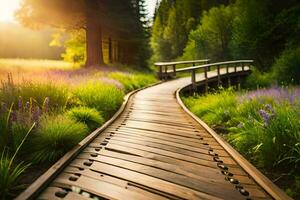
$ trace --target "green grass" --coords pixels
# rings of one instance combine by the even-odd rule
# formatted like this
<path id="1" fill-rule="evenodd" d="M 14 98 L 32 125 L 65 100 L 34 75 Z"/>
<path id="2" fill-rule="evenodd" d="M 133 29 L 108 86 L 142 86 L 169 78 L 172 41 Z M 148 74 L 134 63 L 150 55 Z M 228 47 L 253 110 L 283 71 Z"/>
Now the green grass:
<path id="1" fill-rule="evenodd" d="M 67 117 L 62 115 L 56 116 L 45 116 L 42 120 L 32 139 L 32 152 L 31 156 L 34 163 L 53 163 L 71 149 L 83 139 L 87 136 L 88 132 L 88 127 L 84 124 L 71 119 Z"/>
<path id="2" fill-rule="evenodd" d="M 120 82 L 124 87 L 126 92 L 130 91 L 152 84 L 156 82 L 156 79 L 154 75 L 152 74 L 147 74 L 137 73 L 133 74 L 117 72 L 114 72 L 109 74 L 109 77 Z"/>
<path id="3" fill-rule="evenodd" d="M 77 107 L 73 108 L 66 113 L 70 118 L 78 122 L 81 122 L 87 125 L 90 131 L 92 131 L 101 126 L 104 122 L 104 120 L 100 113 L 95 109 L 90 108 L 86 107 Z"/>
<path id="4" fill-rule="evenodd" d="M 74 95 L 86 106 L 91 108 L 95 108 L 97 110 L 103 115 L 105 119 L 107 119 L 113 115 L 117 110 L 122 103 L 123 102 L 124 92 L 120 89 L 113 85 L 107 84 L 105 84 L 101 82 L 90 82 L 88 83 L 80 86 L 74 89 Z"/>
<path id="5" fill-rule="evenodd" d="M 23 144 L 32 130 L 35 126 L 35 124 L 33 124 L 27 131 L 19 145 L 14 152 L 12 156 L 10 156 L 9 152 L 4 150 L 1 154 L 0 161 L 0 175 L 1 173 L 0 180 L 0 199 L 5 199 L 12 198 L 19 189 L 23 189 L 24 185 L 20 185 L 17 183 L 21 176 L 29 166 L 31 164 L 26 164 L 23 162 L 16 163 L 15 161 L 16 157 L 20 150 Z"/>
<path id="6" fill-rule="evenodd" d="M 291 195 L 300 191 L 300 183 L 293 181 L 299 176 L 300 166 L 300 130 L 299 89 L 280 89 L 276 88 L 267 90 L 259 90 L 256 92 L 244 92 L 238 93 L 231 90 L 222 90 L 218 92 L 209 94 L 203 96 L 183 97 L 184 103 L 190 110 L 224 136 L 236 149 L 257 166 L 265 170 L 277 174 L 288 174 L 291 180 L 289 185 L 282 185 Z"/>
<path id="7" fill-rule="evenodd" d="M 63 109 L 67 104 L 68 100 L 70 96 L 69 88 L 61 84 L 56 84 L 52 82 L 44 83 L 24 81 L 20 84 L 16 84 L 9 78 L 7 82 L 2 82 L 2 86 L 0 89 L 0 99 L 2 103 L 8 104 L 14 103 L 15 106 L 18 106 L 19 101 L 20 97 L 21 97 L 24 104 L 33 100 L 35 104 L 36 104 L 40 107 L 42 107 L 45 101 L 45 97 L 49 99 L 49 108 L 56 110 Z"/>

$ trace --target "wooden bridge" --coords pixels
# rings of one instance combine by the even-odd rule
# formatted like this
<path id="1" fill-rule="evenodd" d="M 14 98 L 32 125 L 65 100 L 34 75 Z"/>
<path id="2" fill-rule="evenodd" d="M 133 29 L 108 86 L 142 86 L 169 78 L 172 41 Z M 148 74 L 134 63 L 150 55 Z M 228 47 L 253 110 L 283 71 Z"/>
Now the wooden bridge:
<path id="1" fill-rule="evenodd" d="M 81 200 L 96 199 L 139 199 L 143 200 L 150 199 L 240 199 L 289 199 L 289 197 L 256 169 L 202 121 L 197 118 L 186 109 L 179 98 L 179 93 L 182 88 L 194 88 L 202 86 L 206 87 L 211 81 L 220 84 L 226 80 L 249 74 L 250 70 L 249 61 L 235 61 L 226 63 L 208 64 L 187 68 L 182 71 L 190 71 L 192 75 L 192 83 L 190 77 L 181 78 L 167 81 L 127 95 L 123 105 L 115 116 L 102 127 L 94 132 L 60 160 L 16 199 L 22 200 L 27 199 L 48 199 L 59 200 L 63 199 L 72 200 L 77 199 Z M 168 75 L 168 70 L 161 74 L 161 78 Z M 195 74 L 198 69 L 204 73 Z"/>

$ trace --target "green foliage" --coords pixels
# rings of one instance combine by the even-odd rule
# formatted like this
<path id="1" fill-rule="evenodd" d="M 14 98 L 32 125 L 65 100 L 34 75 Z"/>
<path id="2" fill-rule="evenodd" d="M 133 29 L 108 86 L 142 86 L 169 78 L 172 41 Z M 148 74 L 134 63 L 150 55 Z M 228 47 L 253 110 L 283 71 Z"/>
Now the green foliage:
<path id="1" fill-rule="evenodd" d="M 7 109 L 5 105 L 4 106 L 2 102 L 0 116 L 0 128 L 1 126 L 0 133 L 0 151 L 3 151 L 5 147 L 9 144 L 10 138 L 9 125 L 9 121 L 11 116 L 12 108 L 13 105 L 11 105 L 10 109 Z"/>
<path id="2" fill-rule="evenodd" d="M 67 114 L 70 118 L 78 122 L 81 122 L 87 125 L 90 131 L 92 131 L 101 126 L 104 122 L 104 120 L 100 113 L 95 109 L 90 108 L 86 107 L 75 107 L 68 111 Z"/>
<path id="3" fill-rule="evenodd" d="M 225 137 L 237 150 L 257 165 L 266 169 L 284 173 L 296 174 L 300 167 L 300 132 L 299 89 L 281 89 L 275 88 L 273 89 L 261 90 L 239 94 L 229 90 L 222 91 L 218 93 L 202 96 L 190 97 L 182 99 L 190 110 L 216 129 L 222 127 L 223 133 L 228 133 Z"/>
<path id="4" fill-rule="evenodd" d="M 16 194 L 14 193 L 25 186 L 22 185 L 18 185 L 17 182 L 21 176 L 29 166 L 29 164 L 24 164 L 24 162 L 20 162 L 19 164 L 15 164 L 15 159 L 20 149 L 35 125 L 34 123 L 31 128 L 27 130 L 27 132 L 23 138 L 19 145 L 16 149 L 12 157 L 4 150 L 1 154 L 0 163 L 0 175 L 1 173 L 0 180 L 0 199 L 3 200 L 10 198 Z"/>
<path id="5" fill-rule="evenodd" d="M 175 59 L 181 56 L 188 40 L 188 36 L 191 30 L 195 29 L 198 23 L 200 17 L 202 13 L 202 11 L 207 10 L 213 6 L 222 4 L 226 4 L 229 2 L 227 1 L 188 0 L 180 0 L 176 1 L 166 0 L 162 0 L 155 14 L 155 17 L 152 29 L 151 46 L 154 51 L 154 54 L 151 61 L 161 60 L 159 61 Z"/>
<path id="6" fill-rule="evenodd" d="M 88 127 L 84 124 L 71 119 L 67 117 L 62 115 L 56 116 L 45 116 L 42 120 L 32 139 L 32 152 L 31 156 L 34 163 L 52 163 L 54 162 L 70 150 L 83 139 L 87 136 L 88 132 Z"/>
<path id="7" fill-rule="evenodd" d="M 252 74 L 246 78 L 246 80 L 244 84 L 243 82 L 243 87 L 249 89 L 266 88 L 271 86 L 271 84 L 275 83 L 274 81 L 271 73 L 258 71 L 256 68 L 252 68 Z"/>
<path id="8" fill-rule="evenodd" d="M 18 185 L 17 182 L 21 176 L 29 166 L 30 165 L 25 165 L 24 163 L 20 163 L 14 166 L 12 166 L 11 158 L 4 152 L 3 152 L 0 159 L 0 174 L 1 172 L 0 181 L 0 199 L 3 200 L 10 198 L 15 195 L 15 192 L 21 189 L 23 186 Z"/>
<path id="9" fill-rule="evenodd" d="M 125 92 L 128 92 L 145 86 L 156 82 L 156 79 L 154 75 L 152 74 L 143 74 L 141 73 L 129 74 L 117 72 L 114 72 L 109 74 L 109 77 L 122 83 L 125 89 Z"/>
<path id="10" fill-rule="evenodd" d="M 215 61 L 230 59 L 229 43 L 230 43 L 232 36 L 232 26 L 235 16 L 235 11 L 233 7 L 229 6 L 222 6 L 211 8 L 208 12 L 204 12 L 201 18 L 201 22 L 197 29 L 191 32 L 189 36 L 189 41 L 184 51 L 183 58 L 188 59 L 194 59 L 209 58 Z"/>
<path id="11" fill-rule="evenodd" d="M 51 109 L 58 110 L 64 109 L 66 105 L 70 95 L 69 91 L 67 87 L 50 82 L 46 83 L 41 83 L 28 81 L 24 81 L 20 84 L 15 84 L 11 76 L 9 74 L 8 80 L 2 83 L 0 90 L 0 98 L 2 102 L 8 105 L 14 103 L 15 107 L 18 105 L 19 97 L 22 97 L 24 103 L 30 102 L 34 101 L 39 107 L 42 107 L 44 103 L 46 98 L 50 101 L 48 102 Z"/>
<path id="12" fill-rule="evenodd" d="M 64 43 L 65 49 L 66 47 L 65 53 L 62 54 L 62 56 L 65 61 L 83 64 L 86 62 L 86 35 L 85 30 L 81 29 L 77 31 L 73 31 L 69 33 L 69 38 Z"/>
<path id="13" fill-rule="evenodd" d="M 113 85 L 106 84 L 99 82 L 89 82 L 89 83 L 78 86 L 74 91 L 74 95 L 87 106 L 96 109 L 103 114 L 104 118 L 107 119 L 113 115 L 117 110 L 122 103 L 123 101 L 124 92 Z"/>
<path id="14" fill-rule="evenodd" d="M 291 0 L 283 1 L 276 1 L 276 4 L 271 0 L 267 0 L 263 1 L 257 0 L 250 1 L 246 0 L 239 0 L 235 2 L 237 18 L 235 19 L 233 31 L 234 35 L 231 45 L 231 52 L 235 58 L 251 58 L 255 60 L 259 69 L 265 71 L 270 70 L 275 58 L 284 50 L 286 46 L 297 41 L 299 42 L 299 13 L 300 6 L 299 2 Z"/>
<path id="15" fill-rule="evenodd" d="M 231 90 L 225 90 L 220 93 L 206 94 L 208 95 L 202 96 L 196 96 L 193 98 L 184 98 L 184 103 L 188 106 L 190 110 L 198 116 L 202 116 L 200 117 L 209 124 L 212 125 L 220 125 L 228 123 L 228 122 L 235 113 L 236 104 L 237 104 L 235 95 L 233 95 L 233 91 Z M 198 102 L 202 102 L 199 105 Z"/>
<path id="16" fill-rule="evenodd" d="M 275 79 L 277 80 L 279 84 L 288 85 L 288 84 L 292 84 L 299 85 L 300 83 L 300 47 L 297 47 L 299 48 L 285 50 L 281 55 L 276 61 L 273 67 L 273 71 Z"/>

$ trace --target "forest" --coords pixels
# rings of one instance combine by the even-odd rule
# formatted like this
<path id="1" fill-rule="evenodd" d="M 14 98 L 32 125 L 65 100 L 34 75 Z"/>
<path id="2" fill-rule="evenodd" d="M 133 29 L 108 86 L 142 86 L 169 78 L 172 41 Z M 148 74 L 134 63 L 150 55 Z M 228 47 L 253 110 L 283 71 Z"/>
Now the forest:
<path id="1" fill-rule="evenodd" d="M 144 102 L 129 103 L 128 114 L 120 118 L 137 124 L 148 123 L 143 127 L 125 127 L 125 131 L 116 134 L 112 133 L 107 137 L 117 137 L 115 144 L 119 144 L 121 150 L 103 149 L 112 155 L 102 155 L 102 142 L 96 153 L 104 157 L 113 157 L 120 154 L 125 154 L 114 167 L 125 170 L 126 166 L 122 165 L 135 156 L 132 166 L 141 166 L 136 171 L 147 169 L 150 158 L 156 160 L 150 171 L 141 171 L 142 176 L 151 172 L 151 178 L 168 179 L 171 183 L 175 177 L 188 174 L 187 183 L 202 180 L 208 175 L 198 171 L 195 176 L 194 162 L 208 163 L 207 157 L 213 151 L 203 152 L 191 147 L 183 146 L 184 141 L 193 146 L 200 141 L 194 141 L 200 134 L 187 137 L 181 135 L 190 133 L 191 122 L 176 116 L 183 111 L 173 111 L 178 105 L 172 105 L 175 93 L 169 94 L 166 87 L 177 82 L 191 81 L 191 72 L 183 73 L 167 80 L 159 80 L 157 68 L 154 63 L 161 62 L 209 59 L 210 63 L 239 60 L 254 60 L 253 64 L 240 67 L 244 71 L 245 66 L 250 71 L 248 76 L 236 85 L 221 86 L 209 89 L 207 93 L 192 91 L 180 94 L 184 105 L 275 184 L 280 187 L 284 194 L 296 199 L 300 198 L 300 9 L 300 2 L 296 0 L 158 0 L 152 17 L 147 8 L 148 0 L 50 0 L 19 0 L 20 4 L 14 10 L 14 22 L 0 22 L 0 200 L 12 199 L 19 195 L 58 161 L 109 122 L 126 102 L 126 95 L 132 94 L 130 101 L 135 98 L 141 100 L 140 94 L 145 95 L 144 88 L 150 88 L 150 95 L 156 92 L 151 87 L 168 85 L 156 95 L 146 98 Z M 164 187 L 148 190 L 153 184 L 146 186 L 120 180 L 109 184 L 126 186 L 125 191 L 135 188 L 131 192 L 164 190 Z M 102 199 L 102 196 L 97 196 L 67 185 L 62 191 L 77 193 L 86 198 Z M 222 180 L 231 176 L 223 165 Z M 109 128 L 118 132 L 126 123 Z M 174 115 L 170 121 L 158 121 L 165 116 Z M 182 127 L 166 129 L 180 121 Z M 135 112 L 140 112 L 136 118 L 129 120 L 130 115 Z M 243 186 L 235 185 L 234 192 L 243 190 Z M 174 161 L 182 151 L 184 156 L 179 159 L 178 164 Z M 214 154 L 214 162 L 219 160 L 218 154 Z M 118 174 L 112 174 L 113 180 L 117 180 Z M 164 177 L 162 173 L 175 173 Z M 213 67 L 211 73 L 220 69 Z M 160 100 L 164 101 L 163 105 L 158 105 Z M 164 194 L 165 191 L 159 191 L 159 195 Z M 104 146 L 109 142 L 106 137 Z M 132 147 L 133 151 L 124 152 Z M 201 142 L 201 146 L 210 144 Z M 149 133 L 153 127 L 157 129 Z M 160 175 L 156 170 L 163 171 Z M 189 171 L 188 166 L 194 167 Z M 198 70 L 200 76 L 203 71 Z M 141 143 L 143 138 L 148 139 Z"/>
<path id="2" fill-rule="evenodd" d="M 257 77 L 252 79 L 254 87 L 255 85 L 265 86 L 273 84 L 274 79 L 281 84 L 299 84 L 300 79 L 299 56 L 300 51 L 299 47 L 300 37 L 299 27 L 300 18 L 299 14 L 300 10 L 300 3 L 296 0 L 289 0 L 285 1 L 277 0 L 266 0 L 262 1 L 256 0 L 251 1 L 245 0 L 238 0 L 234 1 L 224 0 L 214 0 L 210 1 L 202 0 L 162 0 L 159 7 L 157 7 L 153 24 L 151 40 L 151 46 L 153 50 L 152 61 L 161 60 L 178 60 L 210 58 L 214 61 L 218 61 L 238 59 L 254 59 L 256 68 L 261 73 L 257 73 Z"/>

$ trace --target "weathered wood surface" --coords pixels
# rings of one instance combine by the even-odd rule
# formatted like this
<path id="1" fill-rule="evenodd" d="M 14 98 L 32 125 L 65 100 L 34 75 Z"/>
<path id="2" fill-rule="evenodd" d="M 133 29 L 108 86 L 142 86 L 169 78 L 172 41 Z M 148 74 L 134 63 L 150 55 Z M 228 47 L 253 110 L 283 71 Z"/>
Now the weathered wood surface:
<path id="1" fill-rule="evenodd" d="M 193 118 L 185 112 L 179 104 L 175 96 L 176 89 L 190 84 L 190 78 L 183 78 L 166 82 L 140 91 L 134 94 L 130 99 L 122 114 L 111 125 L 106 127 L 97 137 L 91 139 L 81 151 L 47 186 L 42 188 L 37 199 L 118 199 L 231 199 L 272 199 L 272 196 L 253 179 L 258 174 L 248 174 L 228 152 L 212 134 Z M 276 187 L 271 184 L 270 188 L 274 187 L 274 192 L 283 199 L 289 199 Z M 217 77 L 217 72 L 208 72 L 207 77 Z M 204 75 L 199 73 L 196 80 L 204 80 Z M 29 197 L 21 194 L 17 199 L 23 199 Z M 38 191 L 36 187 L 30 189 Z M 24 191 L 28 194 L 33 191 Z M 237 72 L 243 69 L 237 68 Z"/>

